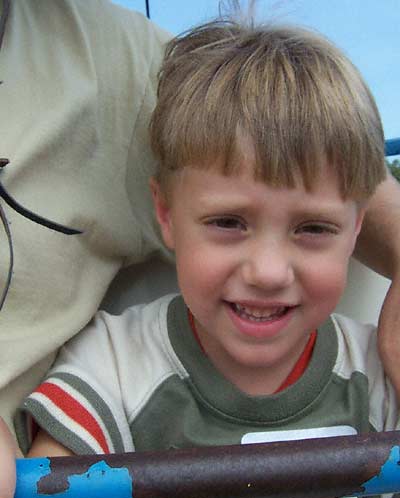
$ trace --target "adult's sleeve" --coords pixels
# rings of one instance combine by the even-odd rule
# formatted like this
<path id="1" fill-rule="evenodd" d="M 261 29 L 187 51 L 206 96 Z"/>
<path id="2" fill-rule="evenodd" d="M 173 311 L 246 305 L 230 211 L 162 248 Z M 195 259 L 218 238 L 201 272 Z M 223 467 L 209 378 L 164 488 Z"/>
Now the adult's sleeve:
<path id="1" fill-rule="evenodd" d="M 63 235 L 33 223 L 3 204 L 10 226 L 14 247 L 14 271 L 9 294 L 0 315 L 0 413 L 8 422 L 22 398 L 36 386 L 53 361 L 56 349 L 86 325 L 94 314 L 111 280 L 123 265 L 140 262 L 157 252 L 165 254 L 153 218 L 147 180 L 155 166 L 147 136 L 149 116 L 155 102 L 157 72 L 169 35 L 139 14 L 119 7 L 105 0 L 12 0 L 0 55 L 0 104 L 0 156 L 11 160 L 1 173 L 1 181 L 12 196 L 25 207 L 48 219 L 83 231 L 82 235 Z M 5 284 L 9 260 L 5 235 L 0 229 L 0 286 Z"/>

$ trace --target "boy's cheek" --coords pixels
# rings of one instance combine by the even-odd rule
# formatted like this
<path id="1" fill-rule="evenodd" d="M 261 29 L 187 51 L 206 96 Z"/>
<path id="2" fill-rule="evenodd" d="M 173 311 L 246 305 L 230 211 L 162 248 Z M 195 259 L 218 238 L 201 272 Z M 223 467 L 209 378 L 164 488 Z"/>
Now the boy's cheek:
<path id="1" fill-rule="evenodd" d="M 176 253 L 176 261 L 179 285 L 183 293 L 188 292 L 201 296 L 206 300 L 226 286 L 232 275 L 232 266 L 228 257 L 222 257 L 213 251 L 209 251 L 203 247 L 192 247 L 191 249 L 177 248 Z"/>
<path id="2" fill-rule="evenodd" d="M 323 269 L 316 266 L 314 271 L 309 274 L 305 289 L 308 296 L 318 302 L 327 304 L 329 308 L 334 308 L 340 299 L 345 289 L 347 281 L 348 265 L 346 264 L 332 264 L 327 266 Z"/>

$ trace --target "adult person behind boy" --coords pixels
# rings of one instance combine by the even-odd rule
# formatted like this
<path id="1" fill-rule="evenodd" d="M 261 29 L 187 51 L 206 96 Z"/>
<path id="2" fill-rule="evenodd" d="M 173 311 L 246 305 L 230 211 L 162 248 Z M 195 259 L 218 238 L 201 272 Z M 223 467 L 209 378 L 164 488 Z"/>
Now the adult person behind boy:
<path id="1" fill-rule="evenodd" d="M 2 182 L 11 195 L 25 207 L 51 220 L 84 231 L 83 235 L 65 236 L 34 224 L 3 204 L 9 220 L 14 246 L 14 272 L 9 293 L 0 314 L 0 413 L 12 428 L 12 414 L 23 398 L 37 386 L 55 358 L 55 351 L 70 337 L 83 328 L 95 313 L 113 277 L 122 266 L 136 263 L 155 255 L 170 258 L 160 239 L 154 219 L 148 187 L 149 176 L 154 173 L 156 163 L 149 146 L 148 123 L 155 101 L 157 74 L 169 35 L 138 13 L 124 9 L 104 0 L 12 0 L 6 17 L 8 2 L 0 0 L 4 34 L 0 51 L 0 108 L 3 116 L 0 122 L 0 155 L 11 161 L 0 173 Z M 4 288 L 9 264 L 6 236 L 2 231 L 0 259 L 0 295 Z"/>
<path id="2" fill-rule="evenodd" d="M 129 308 L 119 317 L 100 312 L 89 326 L 65 346 L 46 380 L 25 400 L 16 423 L 21 445 L 28 449 L 26 414 L 34 418 L 40 429 L 28 455 L 122 452 L 239 443 L 250 435 L 285 430 L 289 439 L 292 429 L 328 429 L 338 434 L 396 429 L 398 422 L 397 394 L 379 358 L 375 329 L 332 314 L 345 286 L 348 262 L 362 224 L 367 202 L 385 176 L 383 130 L 374 100 L 358 72 L 339 50 L 320 36 L 297 28 L 263 27 L 250 28 L 228 21 L 204 25 L 170 43 L 161 72 L 157 105 L 152 118 L 151 133 L 153 147 L 161 166 L 151 184 L 156 214 L 166 246 L 175 252 L 181 296 L 166 296 L 150 304 Z"/>
<path id="3" fill-rule="evenodd" d="M 148 177 L 155 172 L 156 163 L 148 145 L 147 132 L 149 116 L 155 102 L 156 75 L 168 35 L 140 15 L 103 0 L 13 0 L 6 23 L 0 23 L 5 30 L 0 55 L 0 105 L 3 117 L 0 121 L 0 156 L 10 158 L 10 163 L 1 173 L 1 180 L 16 199 L 37 213 L 69 226 L 82 229 L 85 235 L 67 238 L 33 224 L 7 208 L 14 242 L 15 270 L 9 295 L 0 315 L 0 412 L 10 424 L 12 414 L 22 398 L 38 384 L 52 362 L 57 348 L 84 326 L 95 312 L 112 278 L 122 266 L 142 261 L 152 255 L 168 256 L 155 227 L 147 189 Z M 400 190 L 389 176 L 372 199 L 356 254 L 360 259 L 394 280 L 381 323 L 380 339 L 388 356 L 398 350 L 398 304 L 400 297 Z M 2 279 L 7 274 L 8 254 L 2 250 L 0 259 Z M 7 0 L 0 0 L 2 22 L 6 19 Z"/>

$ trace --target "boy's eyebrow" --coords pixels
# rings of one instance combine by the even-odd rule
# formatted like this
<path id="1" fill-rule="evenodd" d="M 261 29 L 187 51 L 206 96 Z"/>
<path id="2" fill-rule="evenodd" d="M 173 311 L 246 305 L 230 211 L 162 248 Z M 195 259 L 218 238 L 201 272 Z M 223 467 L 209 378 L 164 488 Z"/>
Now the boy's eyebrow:
<path id="1" fill-rule="evenodd" d="M 337 220 L 341 219 L 346 212 L 343 207 L 329 207 L 321 208 L 320 206 L 313 209 L 302 209 L 296 210 L 295 214 L 300 218 L 305 218 L 324 219 Z"/>
<path id="2" fill-rule="evenodd" d="M 201 208 L 209 210 L 234 211 L 247 211 L 253 207 L 251 203 L 246 199 L 240 200 L 237 195 L 230 196 L 224 194 L 223 198 L 219 197 L 218 198 L 210 194 L 205 194 L 198 197 L 196 204 Z"/>
<path id="3" fill-rule="evenodd" d="M 219 211 L 229 213 L 236 213 L 243 214 L 251 212 L 258 208 L 255 204 L 247 199 L 242 200 L 235 195 L 230 198 L 229 195 L 224 195 L 222 199 L 220 197 L 216 198 L 210 194 L 205 194 L 197 199 L 198 208 L 210 211 Z M 291 215 L 299 218 L 306 217 L 321 219 L 319 218 L 341 218 L 346 211 L 345 207 L 345 203 L 327 202 L 321 205 L 321 202 L 314 201 L 308 205 L 298 205 L 292 209 Z"/>

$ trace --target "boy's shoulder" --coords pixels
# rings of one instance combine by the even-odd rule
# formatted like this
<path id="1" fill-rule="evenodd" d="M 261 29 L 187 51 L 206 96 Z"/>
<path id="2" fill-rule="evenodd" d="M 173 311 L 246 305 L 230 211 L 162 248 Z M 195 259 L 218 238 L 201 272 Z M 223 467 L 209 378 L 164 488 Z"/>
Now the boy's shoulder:
<path id="1" fill-rule="evenodd" d="M 334 371 L 341 379 L 349 379 L 356 373 L 364 375 L 370 383 L 378 379 L 383 383 L 385 376 L 379 354 L 377 340 L 377 327 L 372 324 L 365 324 L 343 315 L 337 313 L 330 315 L 336 331 L 338 342 L 338 353 Z"/>
<path id="2" fill-rule="evenodd" d="M 338 342 L 338 353 L 334 371 L 337 377 L 345 381 L 352 380 L 358 377 L 358 381 L 363 377 L 367 387 L 369 402 L 369 420 L 372 427 L 377 431 L 388 430 L 397 430 L 399 413 L 395 389 L 386 375 L 379 354 L 377 328 L 374 324 L 364 324 L 342 315 L 335 314 L 331 317 L 337 332 Z"/>
<path id="3" fill-rule="evenodd" d="M 103 365 L 109 361 L 109 366 L 125 364 L 133 355 L 135 359 L 135 365 L 139 364 L 142 358 L 149 355 L 149 351 L 153 352 L 158 351 L 157 355 L 162 356 L 165 349 L 169 348 L 167 319 L 169 306 L 176 294 L 168 294 L 149 303 L 139 304 L 129 307 L 120 314 L 116 315 L 100 309 L 90 322 L 75 336 L 62 347 L 55 365 L 55 369 L 64 368 L 64 364 L 81 363 L 85 364 L 85 368 L 89 368 L 88 358 L 94 367 L 98 364 Z"/>
<path id="4" fill-rule="evenodd" d="M 347 316 L 337 313 L 333 313 L 331 317 L 336 329 L 341 335 L 348 336 L 354 340 L 359 341 L 363 344 L 369 341 L 372 337 L 376 336 L 376 332 L 377 328 L 376 325 L 372 324 L 363 323 Z"/>
<path id="5" fill-rule="evenodd" d="M 158 336 L 161 330 L 167 329 L 167 320 L 168 310 L 171 303 L 177 295 L 175 294 L 167 294 L 148 303 L 137 304 L 127 307 L 121 314 L 113 314 L 103 310 L 98 311 L 86 329 L 93 329 L 82 332 L 92 334 L 97 334 L 102 331 L 113 341 L 122 341 L 126 340 L 133 341 L 139 340 L 142 335 L 148 336 L 154 334 Z M 82 335 L 78 334 L 77 338 Z"/>
<path id="6" fill-rule="evenodd" d="M 185 377 L 185 371 L 174 351 L 169 340 L 168 329 L 168 310 L 177 295 L 169 294 L 150 303 L 131 306 L 118 316 L 100 310 L 91 322 L 73 339 L 63 346 L 53 367 L 49 373 L 47 378 L 78 379 L 80 383 L 90 387 L 111 405 L 118 404 L 122 398 L 127 413 L 133 413 L 164 380 L 175 375 Z"/>
<path id="7" fill-rule="evenodd" d="M 104 310 L 99 310 L 94 317 L 95 319 L 99 318 L 104 321 L 111 324 L 121 324 L 128 323 L 132 320 L 138 319 L 140 317 L 154 317 L 154 313 L 166 313 L 171 302 L 178 294 L 176 293 L 168 293 L 149 302 L 136 304 L 129 306 L 120 313 L 114 313 Z"/>

